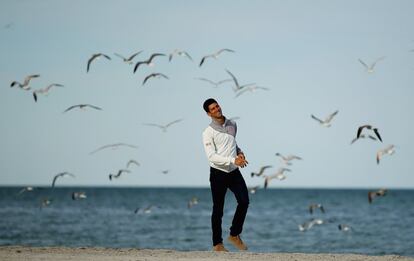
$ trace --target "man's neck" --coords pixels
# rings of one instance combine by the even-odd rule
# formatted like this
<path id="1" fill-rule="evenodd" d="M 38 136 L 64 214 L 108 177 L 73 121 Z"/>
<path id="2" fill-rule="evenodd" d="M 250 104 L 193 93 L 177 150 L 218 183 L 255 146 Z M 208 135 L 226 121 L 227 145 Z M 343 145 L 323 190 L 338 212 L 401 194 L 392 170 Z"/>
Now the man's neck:
<path id="1" fill-rule="evenodd" d="M 214 121 L 218 124 L 223 125 L 225 122 L 225 117 L 223 116 L 220 118 L 213 118 L 213 122 Z"/>

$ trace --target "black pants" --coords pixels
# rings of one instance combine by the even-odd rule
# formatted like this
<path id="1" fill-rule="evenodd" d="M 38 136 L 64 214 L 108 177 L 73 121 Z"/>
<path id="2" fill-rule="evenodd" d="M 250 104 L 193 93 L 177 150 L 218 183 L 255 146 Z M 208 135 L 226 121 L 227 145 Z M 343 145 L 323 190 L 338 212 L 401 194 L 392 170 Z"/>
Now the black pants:
<path id="1" fill-rule="evenodd" d="M 249 203 L 248 191 L 243 177 L 238 169 L 235 170 L 229 173 L 224 172 L 214 168 L 210 168 L 210 184 L 213 203 L 213 207 L 211 219 L 213 236 L 212 234 L 213 246 L 223 242 L 222 235 L 222 220 L 225 198 L 227 189 L 230 189 L 234 194 L 238 204 L 235 212 L 230 230 L 230 235 L 235 236 L 239 235 L 242 231 L 243 226 Z"/>

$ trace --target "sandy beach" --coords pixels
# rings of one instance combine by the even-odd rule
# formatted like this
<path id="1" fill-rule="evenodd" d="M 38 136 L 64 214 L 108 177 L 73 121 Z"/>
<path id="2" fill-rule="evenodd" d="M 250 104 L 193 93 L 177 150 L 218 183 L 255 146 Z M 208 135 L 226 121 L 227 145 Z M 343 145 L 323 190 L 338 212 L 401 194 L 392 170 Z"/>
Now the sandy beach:
<path id="1" fill-rule="evenodd" d="M 262 253 L 240 252 L 217 253 L 206 251 L 178 251 L 166 249 L 152 249 L 116 248 L 95 248 L 91 247 L 79 248 L 55 247 L 36 247 L 14 246 L 0 247 L 0 260 L 4 261 L 25 260 L 59 261 L 68 260 L 83 260 L 87 261 L 98 260 L 109 260 L 113 261 L 122 260 L 128 261 L 145 260 L 151 261 L 166 260 L 173 260 L 177 261 L 182 260 L 224 260 L 269 260 L 292 261 L 307 260 L 305 261 L 318 260 L 347 261 L 370 260 L 374 261 L 397 260 L 414 260 L 414 258 L 400 256 L 396 255 L 372 256 L 353 254 L 317 254 L 295 253 Z"/>

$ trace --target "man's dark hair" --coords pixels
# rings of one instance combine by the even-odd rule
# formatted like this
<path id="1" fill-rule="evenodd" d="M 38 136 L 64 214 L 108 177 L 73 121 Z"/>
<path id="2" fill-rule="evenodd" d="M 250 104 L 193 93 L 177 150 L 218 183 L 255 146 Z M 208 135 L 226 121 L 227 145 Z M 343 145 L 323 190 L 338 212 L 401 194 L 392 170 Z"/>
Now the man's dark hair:
<path id="1" fill-rule="evenodd" d="M 203 105 L 204 110 L 208 113 L 209 111 L 209 107 L 208 109 L 209 105 L 210 105 L 214 103 L 218 103 L 217 102 L 215 99 L 211 98 L 210 98 L 206 100 L 205 101 Z"/>

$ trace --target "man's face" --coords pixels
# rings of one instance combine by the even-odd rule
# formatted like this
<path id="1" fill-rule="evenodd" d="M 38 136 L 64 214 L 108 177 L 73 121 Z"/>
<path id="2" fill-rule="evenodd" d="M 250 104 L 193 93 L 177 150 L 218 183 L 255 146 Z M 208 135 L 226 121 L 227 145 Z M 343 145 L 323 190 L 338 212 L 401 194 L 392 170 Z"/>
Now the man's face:
<path id="1" fill-rule="evenodd" d="M 210 117 L 215 118 L 221 118 L 222 116 L 222 112 L 221 108 L 218 103 L 213 103 L 208 106 L 209 112 L 207 113 Z"/>

